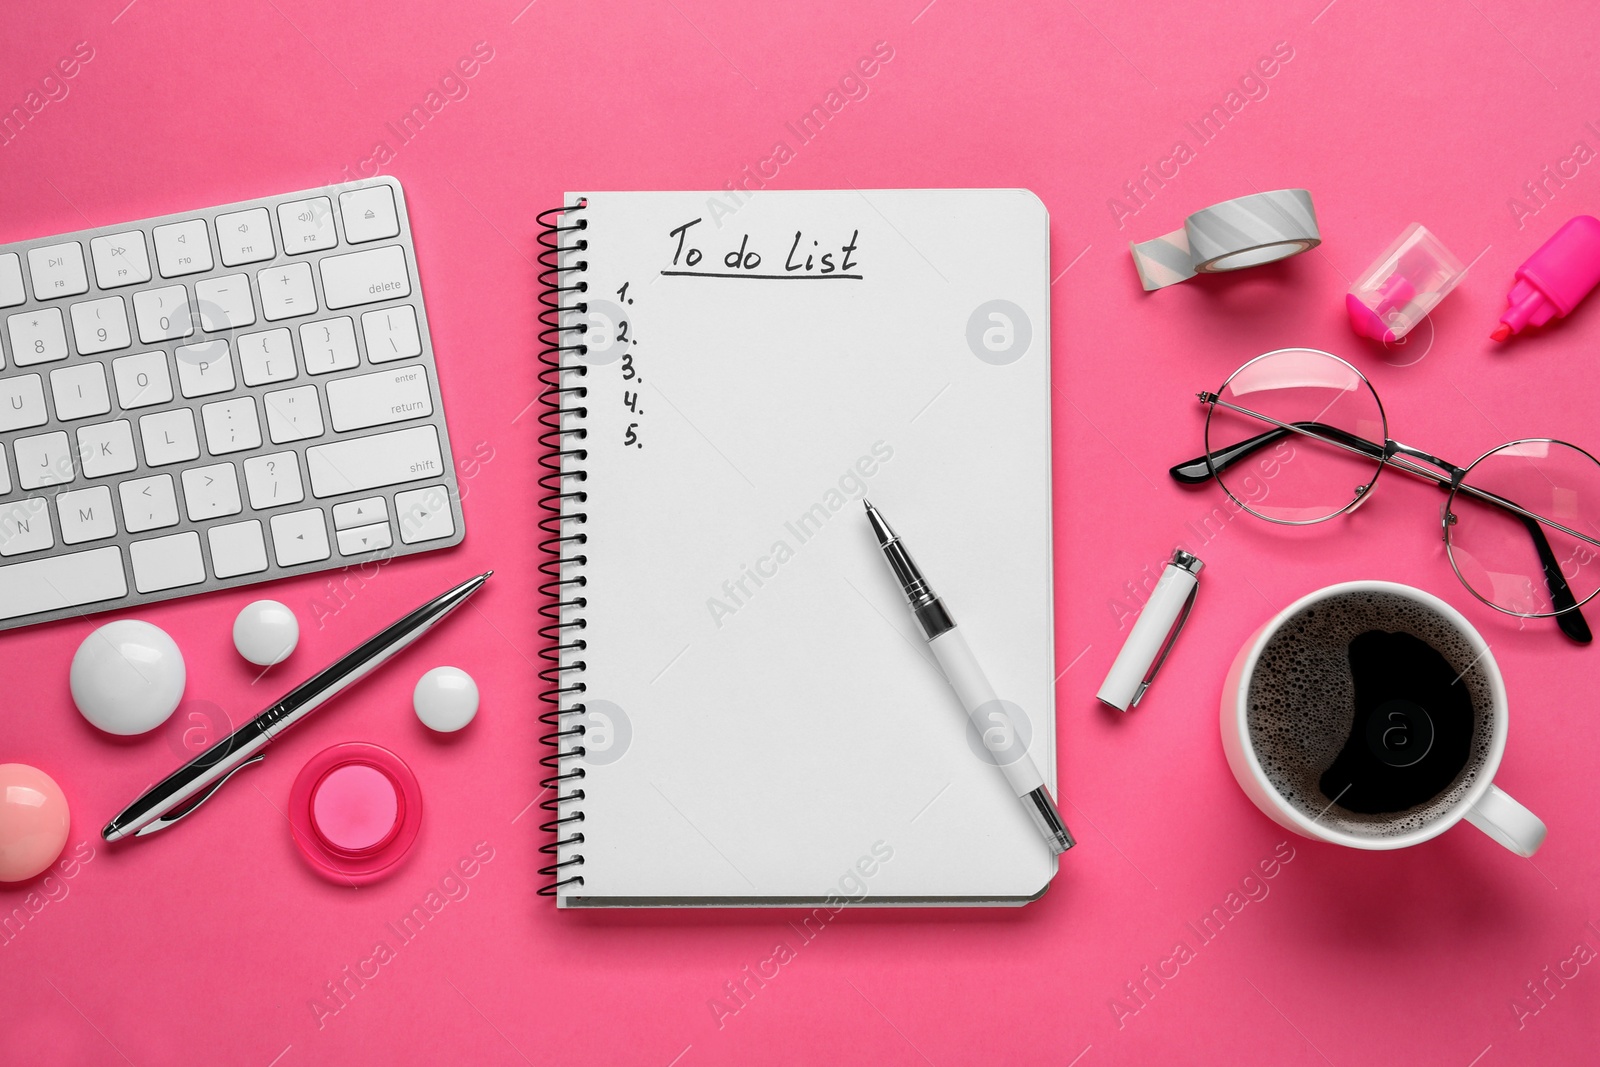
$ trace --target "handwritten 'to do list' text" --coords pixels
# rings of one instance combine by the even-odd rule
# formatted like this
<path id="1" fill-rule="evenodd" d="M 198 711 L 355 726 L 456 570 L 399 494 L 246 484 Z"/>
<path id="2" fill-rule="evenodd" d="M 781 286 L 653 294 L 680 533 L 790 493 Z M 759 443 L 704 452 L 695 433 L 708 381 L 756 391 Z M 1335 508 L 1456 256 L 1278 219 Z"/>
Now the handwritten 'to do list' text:
<path id="1" fill-rule="evenodd" d="M 802 230 L 795 230 L 781 265 L 750 245 L 750 233 L 741 234 L 739 245 L 717 258 L 707 259 L 705 250 L 691 243 L 699 236 L 690 231 L 704 220 L 696 218 L 669 231 L 668 237 L 675 241 L 670 267 L 660 272 L 665 276 L 769 279 L 862 280 L 855 257 L 860 229 L 854 229 L 847 242 L 824 246 L 821 239 L 809 236 Z"/>

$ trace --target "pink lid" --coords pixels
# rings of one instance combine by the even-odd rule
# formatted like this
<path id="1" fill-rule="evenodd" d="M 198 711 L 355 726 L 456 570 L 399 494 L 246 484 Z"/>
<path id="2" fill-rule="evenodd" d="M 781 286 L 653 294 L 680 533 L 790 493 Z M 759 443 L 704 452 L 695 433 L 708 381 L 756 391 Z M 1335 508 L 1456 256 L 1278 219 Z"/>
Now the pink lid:
<path id="1" fill-rule="evenodd" d="M 1365 304 L 1353 293 L 1347 293 L 1346 298 L 1347 312 L 1353 329 L 1360 335 L 1386 343 L 1390 343 L 1397 339 L 1394 331 L 1380 318 L 1376 312 Z"/>
<path id="2" fill-rule="evenodd" d="M 1565 316 L 1600 282 L 1600 220 L 1588 215 L 1580 215 L 1571 219 L 1553 234 L 1516 272 L 1517 277 L 1531 282 L 1555 305 L 1558 314 Z"/>
<path id="3" fill-rule="evenodd" d="M 354 742 L 332 746 L 313 757 L 300 772 L 292 786 L 288 813 L 297 847 L 315 871 L 340 884 L 359 885 L 385 876 L 405 858 L 415 841 L 420 825 L 422 806 L 420 788 L 409 767 L 393 753 L 376 745 Z"/>
<path id="4" fill-rule="evenodd" d="M 311 810 L 313 828 L 324 844 L 337 851 L 349 854 L 365 853 L 384 845 L 399 829 L 402 812 L 398 787 L 380 768 L 363 763 L 345 763 L 331 770 L 318 782 L 312 793 Z"/>

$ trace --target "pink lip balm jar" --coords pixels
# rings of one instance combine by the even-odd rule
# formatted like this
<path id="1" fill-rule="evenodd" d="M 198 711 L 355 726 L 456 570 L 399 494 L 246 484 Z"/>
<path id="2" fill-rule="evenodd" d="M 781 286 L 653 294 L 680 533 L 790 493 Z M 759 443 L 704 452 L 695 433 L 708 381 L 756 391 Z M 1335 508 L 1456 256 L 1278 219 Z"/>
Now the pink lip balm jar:
<path id="1" fill-rule="evenodd" d="M 291 789 L 289 817 L 297 847 L 314 870 L 338 884 L 361 885 L 385 876 L 400 864 L 415 842 L 422 815 L 422 796 L 415 777 L 405 763 L 386 748 L 352 741 L 325 749 L 306 763 Z"/>

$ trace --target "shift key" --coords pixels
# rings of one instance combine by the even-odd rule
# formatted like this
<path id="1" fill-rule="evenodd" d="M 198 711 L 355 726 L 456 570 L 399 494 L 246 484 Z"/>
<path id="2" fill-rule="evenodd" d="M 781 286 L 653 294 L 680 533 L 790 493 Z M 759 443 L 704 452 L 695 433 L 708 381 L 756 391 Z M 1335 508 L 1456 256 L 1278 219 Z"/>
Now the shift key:
<path id="1" fill-rule="evenodd" d="M 411 291 L 404 250 L 399 246 L 386 246 L 354 253 L 325 257 L 319 263 L 323 284 L 325 306 L 330 310 L 409 296 Z"/>
<path id="2" fill-rule="evenodd" d="M 367 490 L 420 479 L 439 477 L 443 469 L 437 430 L 432 424 L 398 431 L 377 434 L 310 447 L 305 451 L 313 496 L 320 498 Z"/>

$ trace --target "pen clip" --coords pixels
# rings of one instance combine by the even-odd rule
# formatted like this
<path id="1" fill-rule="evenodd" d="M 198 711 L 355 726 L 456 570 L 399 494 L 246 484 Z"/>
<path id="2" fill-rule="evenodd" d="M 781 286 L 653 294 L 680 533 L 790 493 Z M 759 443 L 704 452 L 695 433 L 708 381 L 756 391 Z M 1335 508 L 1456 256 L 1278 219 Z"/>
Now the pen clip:
<path id="1" fill-rule="evenodd" d="M 1138 687 L 1128 707 L 1136 707 L 1162 667 L 1175 642 L 1185 625 L 1194 605 L 1198 591 L 1198 584 L 1192 587 L 1176 620 L 1151 666 Z"/>
<path id="2" fill-rule="evenodd" d="M 265 753 L 260 753 L 242 762 L 212 784 L 202 793 L 180 810 L 173 813 L 164 814 L 137 830 L 133 836 L 145 836 L 172 826 L 194 812 L 220 788 L 230 778 L 244 768 L 264 759 Z"/>

